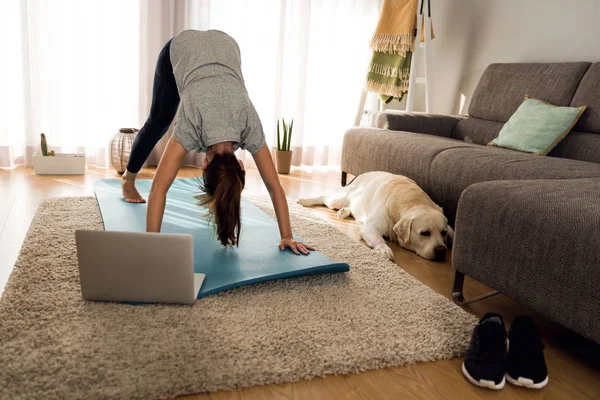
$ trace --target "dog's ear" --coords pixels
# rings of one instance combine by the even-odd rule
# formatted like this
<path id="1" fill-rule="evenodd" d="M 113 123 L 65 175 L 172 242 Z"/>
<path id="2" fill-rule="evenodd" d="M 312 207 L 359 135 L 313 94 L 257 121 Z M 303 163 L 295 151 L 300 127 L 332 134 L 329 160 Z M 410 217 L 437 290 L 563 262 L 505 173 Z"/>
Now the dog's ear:
<path id="1" fill-rule="evenodd" d="M 453 245 L 454 231 L 450 225 L 448 225 L 447 228 L 447 247 L 451 249 Z"/>
<path id="2" fill-rule="evenodd" d="M 394 226 L 393 229 L 397 236 L 399 244 L 405 246 L 409 244 L 411 234 L 411 230 L 413 221 L 413 218 L 406 216 L 400 219 Z"/>

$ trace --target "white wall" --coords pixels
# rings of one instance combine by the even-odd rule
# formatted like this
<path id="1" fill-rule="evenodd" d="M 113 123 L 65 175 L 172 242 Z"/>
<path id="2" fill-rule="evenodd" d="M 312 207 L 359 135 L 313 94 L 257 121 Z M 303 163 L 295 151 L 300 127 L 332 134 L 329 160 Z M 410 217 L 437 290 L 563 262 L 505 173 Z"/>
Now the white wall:
<path id="1" fill-rule="evenodd" d="M 461 93 L 466 97 L 462 114 L 467 114 L 469 100 L 483 71 L 492 62 L 539 62 L 600 61 L 600 0 L 432 0 L 432 18 L 436 37 L 432 45 L 432 89 L 432 113 L 460 113 Z M 416 110 L 424 110 L 422 90 L 417 90 Z"/>

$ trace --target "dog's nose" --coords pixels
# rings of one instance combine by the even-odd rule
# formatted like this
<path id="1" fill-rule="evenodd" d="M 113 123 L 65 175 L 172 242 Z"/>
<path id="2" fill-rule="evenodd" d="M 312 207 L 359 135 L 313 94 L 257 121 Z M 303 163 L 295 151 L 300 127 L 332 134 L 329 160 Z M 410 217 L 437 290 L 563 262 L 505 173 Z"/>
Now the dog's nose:
<path id="1" fill-rule="evenodd" d="M 441 245 L 434 248 L 435 258 L 436 261 L 444 261 L 446 257 L 447 249 L 445 246 Z"/>

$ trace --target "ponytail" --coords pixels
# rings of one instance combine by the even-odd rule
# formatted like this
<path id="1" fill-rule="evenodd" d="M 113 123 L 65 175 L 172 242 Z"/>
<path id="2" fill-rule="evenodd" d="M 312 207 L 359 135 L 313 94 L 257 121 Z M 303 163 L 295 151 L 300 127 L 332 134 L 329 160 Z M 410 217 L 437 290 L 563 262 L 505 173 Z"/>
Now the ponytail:
<path id="1" fill-rule="evenodd" d="M 240 165 L 236 156 L 232 153 L 216 154 L 203 172 L 204 182 L 200 187 L 204 193 L 196 197 L 199 201 L 199 205 L 207 208 L 207 217 L 215 222 L 217 238 L 223 246 L 239 246 L 239 239 L 241 228 L 241 193 L 245 185 L 245 172 Z"/>

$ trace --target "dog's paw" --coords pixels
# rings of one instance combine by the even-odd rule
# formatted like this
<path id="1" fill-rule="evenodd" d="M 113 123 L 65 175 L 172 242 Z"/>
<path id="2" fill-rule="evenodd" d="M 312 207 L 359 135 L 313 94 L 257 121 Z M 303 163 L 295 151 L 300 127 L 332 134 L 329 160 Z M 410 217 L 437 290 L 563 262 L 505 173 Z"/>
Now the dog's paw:
<path id="1" fill-rule="evenodd" d="M 348 218 L 351 214 L 351 213 L 350 209 L 346 207 L 338 210 L 337 213 L 338 218 L 343 219 Z"/>
<path id="2" fill-rule="evenodd" d="M 394 257 L 393 253 L 390 247 L 386 245 L 382 245 L 375 248 L 375 252 L 376 251 L 384 257 L 388 259 L 393 261 Z"/>

